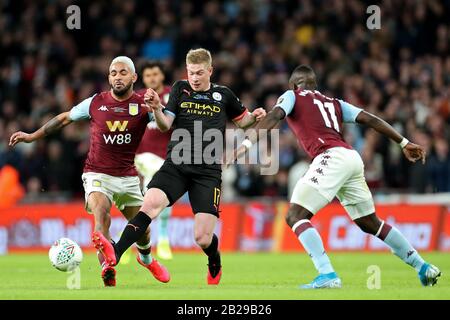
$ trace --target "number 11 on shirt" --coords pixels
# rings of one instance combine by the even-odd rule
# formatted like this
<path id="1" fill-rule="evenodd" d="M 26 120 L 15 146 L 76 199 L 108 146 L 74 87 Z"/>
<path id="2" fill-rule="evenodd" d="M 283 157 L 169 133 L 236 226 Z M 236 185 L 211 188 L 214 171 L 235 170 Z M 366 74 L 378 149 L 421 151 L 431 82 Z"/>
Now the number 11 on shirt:
<path id="1" fill-rule="evenodd" d="M 324 108 L 327 108 L 331 116 L 331 119 L 333 123 L 334 129 L 338 132 L 340 132 L 337 118 L 335 112 L 334 104 L 331 102 L 326 102 L 323 104 L 320 100 L 314 99 L 313 101 L 315 105 L 317 105 L 320 111 L 325 123 L 326 127 L 331 128 L 332 128 L 330 121 L 326 112 Z"/>

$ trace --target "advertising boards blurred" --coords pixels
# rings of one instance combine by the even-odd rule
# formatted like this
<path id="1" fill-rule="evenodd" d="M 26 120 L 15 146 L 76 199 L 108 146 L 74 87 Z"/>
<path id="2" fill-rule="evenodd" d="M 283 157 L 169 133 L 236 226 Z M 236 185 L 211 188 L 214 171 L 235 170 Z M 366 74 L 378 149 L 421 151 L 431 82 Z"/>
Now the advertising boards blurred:
<path id="1" fill-rule="evenodd" d="M 0 253 L 48 249 L 59 237 L 68 237 L 74 240 L 84 249 L 92 249 L 90 236 L 94 226 L 93 216 L 85 212 L 83 203 L 49 204 L 22 205 L 0 210 Z M 215 232 L 219 237 L 221 251 L 257 252 L 262 251 L 287 252 L 305 252 L 285 222 L 288 206 L 287 202 L 252 201 L 245 203 L 222 203 L 220 216 Z M 431 251 L 435 250 L 450 251 L 450 209 L 441 205 L 420 205 L 399 204 L 395 205 L 376 205 L 378 216 L 400 230 L 416 249 L 423 251 Z M 382 251 L 388 249 L 382 241 L 361 231 L 350 219 L 343 208 L 337 203 L 333 203 L 322 209 L 312 220 L 312 224 L 318 229 L 327 251 Z M 175 204 L 169 223 L 169 239 L 174 251 L 199 251 L 194 239 L 194 217 L 189 204 Z M 111 215 L 111 235 L 116 241 L 127 222 L 117 209 L 113 208 Z M 154 246 L 157 242 L 158 218 L 152 224 L 152 242 Z"/>

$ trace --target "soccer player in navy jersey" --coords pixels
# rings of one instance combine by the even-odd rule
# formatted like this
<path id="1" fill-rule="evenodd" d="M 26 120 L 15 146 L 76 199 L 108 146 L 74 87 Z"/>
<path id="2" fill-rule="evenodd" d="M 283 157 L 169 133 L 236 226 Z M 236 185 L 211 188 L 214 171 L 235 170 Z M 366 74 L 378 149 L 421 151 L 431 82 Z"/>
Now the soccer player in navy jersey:
<path id="1" fill-rule="evenodd" d="M 103 245 L 108 261 L 113 265 L 117 263 L 125 250 L 140 237 L 142 233 L 165 207 L 171 206 L 187 191 L 194 216 L 194 239 L 208 257 L 207 285 L 219 285 L 222 273 L 222 269 L 218 238 L 214 231 L 220 213 L 222 157 L 218 155 L 222 150 L 214 154 L 206 152 L 210 146 L 211 140 L 203 139 L 208 132 L 218 132 L 220 138 L 213 138 L 215 146 L 220 142 L 215 139 L 223 140 L 227 121 L 230 120 L 240 128 L 248 128 L 265 117 L 266 113 L 264 109 L 258 108 L 250 112 L 228 87 L 211 82 L 212 69 L 212 57 L 208 50 L 201 48 L 188 51 L 186 57 L 186 67 L 189 79 L 176 81 L 172 87 L 168 103 L 164 109 L 160 102 L 159 95 L 150 88 L 143 98 L 152 109 L 157 125 L 163 132 L 175 126 L 168 148 L 167 157 L 163 165 L 150 182 L 141 210 L 124 230 L 120 239 L 113 247 L 106 239 L 99 238 L 99 245 Z M 180 147 L 187 144 L 188 150 L 183 149 L 183 156 L 176 152 Z M 201 139 L 195 139 L 199 132 Z M 191 141 L 186 143 L 184 139 Z"/>

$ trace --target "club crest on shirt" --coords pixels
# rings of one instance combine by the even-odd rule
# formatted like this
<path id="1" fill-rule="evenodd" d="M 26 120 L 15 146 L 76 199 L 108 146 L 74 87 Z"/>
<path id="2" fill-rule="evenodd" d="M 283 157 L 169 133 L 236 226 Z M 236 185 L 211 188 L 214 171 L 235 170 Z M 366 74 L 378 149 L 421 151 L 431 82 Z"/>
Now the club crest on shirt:
<path id="1" fill-rule="evenodd" d="M 139 112 L 139 105 L 136 103 L 129 103 L 129 114 L 132 116 L 134 116 L 138 114 Z"/>
<path id="2" fill-rule="evenodd" d="M 222 95 L 218 92 L 213 92 L 212 96 L 214 100 L 219 101 L 223 100 L 222 99 Z"/>

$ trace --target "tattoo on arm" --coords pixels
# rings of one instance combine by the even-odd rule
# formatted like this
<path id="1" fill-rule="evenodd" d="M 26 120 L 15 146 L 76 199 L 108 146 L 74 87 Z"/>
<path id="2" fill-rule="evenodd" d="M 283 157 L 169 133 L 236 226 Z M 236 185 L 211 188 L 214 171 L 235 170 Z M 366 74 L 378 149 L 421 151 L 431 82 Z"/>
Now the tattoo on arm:
<path id="1" fill-rule="evenodd" d="M 49 135 L 59 130 L 63 127 L 64 120 L 59 118 L 56 116 L 45 124 L 43 128 L 45 135 Z"/>
<path id="2" fill-rule="evenodd" d="M 42 134 L 46 136 L 55 133 L 55 132 L 60 130 L 64 127 L 71 123 L 73 121 L 68 117 L 68 113 L 62 113 L 53 118 L 49 121 L 39 130 Z"/>

